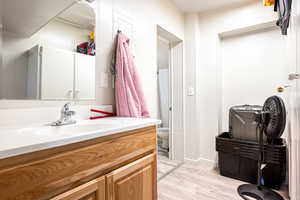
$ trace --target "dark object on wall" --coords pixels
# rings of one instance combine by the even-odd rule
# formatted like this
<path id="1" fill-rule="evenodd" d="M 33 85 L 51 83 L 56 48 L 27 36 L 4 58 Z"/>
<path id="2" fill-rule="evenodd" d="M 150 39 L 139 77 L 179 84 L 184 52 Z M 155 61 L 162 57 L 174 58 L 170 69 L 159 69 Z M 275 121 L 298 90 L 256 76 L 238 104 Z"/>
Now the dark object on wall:
<path id="1" fill-rule="evenodd" d="M 96 50 L 95 45 L 95 44 L 92 40 L 91 42 L 86 42 L 82 43 L 77 46 L 77 52 L 80 53 L 89 55 L 94 56 L 95 56 L 96 53 L 95 48 Z"/>
<path id="2" fill-rule="evenodd" d="M 277 12 L 278 12 L 279 19 L 278 19 L 276 24 L 281 28 L 282 35 L 287 35 L 287 31 L 289 27 L 290 19 L 291 16 L 292 0 L 276 0 L 275 2 L 274 11 Z"/>
<path id="3" fill-rule="evenodd" d="M 235 106 L 230 108 L 229 115 L 229 134 L 230 132 L 232 138 L 237 139 L 253 141 L 257 141 L 259 140 L 259 136 L 257 135 L 257 131 L 256 131 L 258 123 L 256 121 L 256 113 L 261 111 L 263 107 L 262 106 L 254 105 L 244 105 L 240 106 Z"/>
<path id="4" fill-rule="evenodd" d="M 216 139 L 216 149 L 218 152 L 219 158 L 219 162 L 220 174 L 224 176 L 255 184 L 257 180 L 258 163 L 259 143 L 252 141 L 247 141 L 236 139 L 231 138 L 231 135 L 227 132 L 220 134 Z M 285 179 L 286 171 L 286 151 L 287 147 L 284 139 L 276 139 L 273 141 L 273 145 L 267 144 L 264 145 L 264 162 L 267 166 L 263 169 L 262 176 L 264 181 L 264 185 L 274 189 L 279 190 L 281 186 Z"/>
<path id="5" fill-rule="evenodd" d="M 88 42 L 86 42 L 79 44 L 77 47 L 77 51 L 78 53 L 87 54 L 87 50 Z"/>
<path id="6" fill-rule="evenodd" d="M 88 43 L 87 48 L 87 55 L 95 56 L 96 54 L 96 50 L 95 43 L 96 42 L 92 41 Z"/>
<path id="7" fill-rule="evenodd" d="M 285 200 L 279 194 L 269 188 L 265 187 L 263 179 L 263 168 L 264 170 L 263 164 L 265 164 L 265 154 L 263 137 L 264 133 L 267 137 L 268 145 L 274 146 L 276 139 L 280 138 L 285 128 L 286 120 L 286 112 L 285 107 L 283 101 L 280 97 L 276 96 L 272 96 L 267 99 L 264 104 L 262 111 L 257 113 L 256 121 L 258 122 L 258 126 L 257 130 L 259 134 L 259 147 L 258 158 L 257 185 L 249 184 L 243 184 L 238 187 L 238 192 L 241 197 L 246 200 L 249 200 L 249 197 L 254 199 L 261 200 Z"/>

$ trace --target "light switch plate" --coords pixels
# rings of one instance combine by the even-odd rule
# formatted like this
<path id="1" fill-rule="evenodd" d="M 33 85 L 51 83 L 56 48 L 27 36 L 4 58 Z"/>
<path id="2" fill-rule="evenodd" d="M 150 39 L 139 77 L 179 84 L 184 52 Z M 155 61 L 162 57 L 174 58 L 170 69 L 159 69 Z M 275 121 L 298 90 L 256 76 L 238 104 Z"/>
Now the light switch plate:
<path id="1" fill-rule="evenodd" d="M 187 94 L 188 93 L 187 95 L 190 96 L 194 96 L 195 94 L 195 89 L 193 87 L 189 87 L 188 90 Z"/>

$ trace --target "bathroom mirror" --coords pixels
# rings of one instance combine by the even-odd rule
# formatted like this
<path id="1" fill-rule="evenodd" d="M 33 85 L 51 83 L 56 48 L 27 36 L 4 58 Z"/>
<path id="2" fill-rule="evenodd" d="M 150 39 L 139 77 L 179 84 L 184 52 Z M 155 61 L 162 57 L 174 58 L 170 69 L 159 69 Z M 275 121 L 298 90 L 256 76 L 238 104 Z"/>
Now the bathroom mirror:
<path id="1" fill-rule="evenodd" d="M 64 1 L 58 0 L 28 0 L 24 1 L 14 0 L 2 0 L 2 27 L 0 31 L 0 46 L 0 57 L 0 99 L 25 100 L 95 100 L 95 26 L 96 22 L 95 5 L 89 1 L 68 0 Z"/>

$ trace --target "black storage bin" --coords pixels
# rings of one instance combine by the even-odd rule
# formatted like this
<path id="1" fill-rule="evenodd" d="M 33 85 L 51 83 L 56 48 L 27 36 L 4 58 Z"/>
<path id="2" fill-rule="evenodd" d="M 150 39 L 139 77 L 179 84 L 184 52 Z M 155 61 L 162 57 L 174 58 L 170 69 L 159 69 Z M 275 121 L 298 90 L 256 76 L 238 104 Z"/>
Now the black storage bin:
<path id="1" fill-rule="evenodd" d="M 219 155 L 219 166 L 221 175 L 232 178 L 251 183 L 256 184 L 257 180 L 259 145 L 257 142 L 245 141 L 231 138 L 229 133 L 224 133 L 216 137 L 216 149 Z M 286 145 L 285 140 L 281 139 L 276 139 L 272 145 L 264 144 L 264 162 L 266 163 L 266 167 L 263 170 L 263 176 L 264 182 L 266 186 L 274 189 L 279 190 L 281 185 L 285 179 L 286 169 Z"/>

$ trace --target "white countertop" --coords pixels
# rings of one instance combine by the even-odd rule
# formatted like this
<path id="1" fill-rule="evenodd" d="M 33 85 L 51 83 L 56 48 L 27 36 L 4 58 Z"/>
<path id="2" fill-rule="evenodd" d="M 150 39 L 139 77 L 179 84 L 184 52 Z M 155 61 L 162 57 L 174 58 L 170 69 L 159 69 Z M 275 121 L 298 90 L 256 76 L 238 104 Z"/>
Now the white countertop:
<path id="1" fill-rule="evenodd" d="M 109 118 L 94 120 L 86 120 L 78 121 L 76 124 L 57 127 L 52 127 L 47 124 L 39 124 L 22 127 L 8 127 L 0 128 L 0 159 L 2 159 L 14 156 L 37 151 L 56 147 L 88 140 L 110 135 L 122 132 L 146 127 L 160 124 L 161 120 L 151 119 L 125 118 L 117 118 Z"/>

